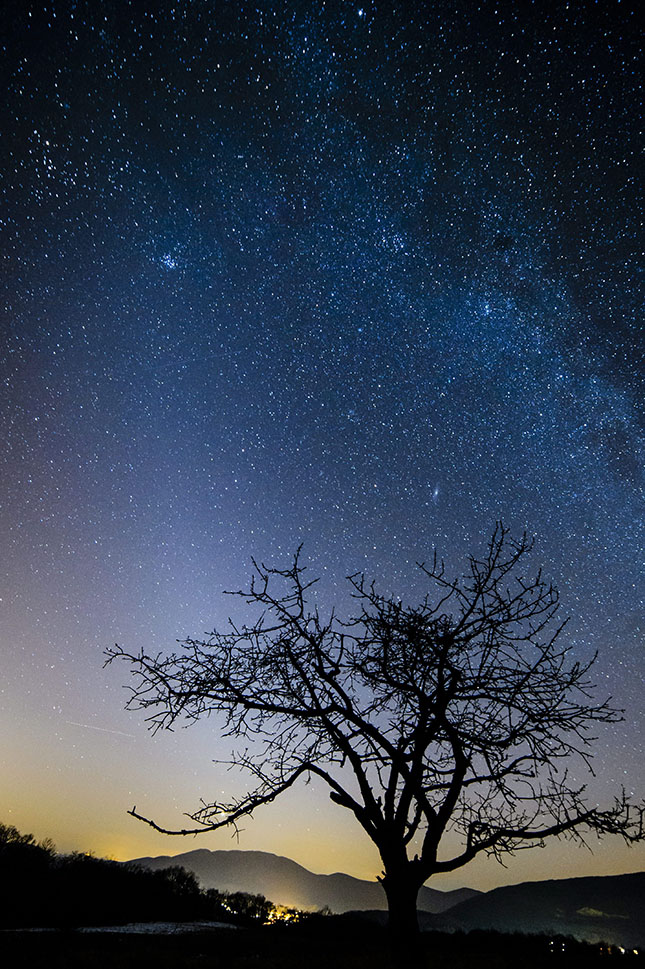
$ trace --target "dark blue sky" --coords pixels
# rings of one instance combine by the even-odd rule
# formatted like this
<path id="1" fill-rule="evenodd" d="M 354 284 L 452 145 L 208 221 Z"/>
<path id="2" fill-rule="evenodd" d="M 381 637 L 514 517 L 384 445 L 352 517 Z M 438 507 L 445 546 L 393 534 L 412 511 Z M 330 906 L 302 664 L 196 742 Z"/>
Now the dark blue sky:
<path id="1" fill-rule="evenodd" d="M 221 752 L 216 729 L 152 741 L 134 715 L 126 716 L 116 670 L 102 671 L 102 650 L 117 639 L 128 648 L 162 646 L 220 623 L 231 607 L 218 593 L 244 584 L 252 553 L 281 565 L 302 541 L 326 604 L 344 596 L 342 577 L 361 568 L 395 593 L 417 595 L 422 587 L 413 565 L 436 547 L 455 565 L 482 546 L 498 518 L 536 537 L 535 559 L 561 589 L 571 644 L 584 656 L 598 649 L 597 681 L 626 708 L 627 722 L 604 733 L 598 743 L 598 790 L 605 796 L 618 782 L 643 793 L 645 353 L 641 312 L 640 39 L 631 3 L 151 3 L 6 3 L 2 15 L 2 291 L 0 513 L 3 680 L 0 708 L 8 785 L 0 800 L 4 820 L 56 837 L 62 845 L 141 855 L 154 843 L 123 812 L 147 796 L 169 826 L 214 784 L 210 760 Z M 278 813 L 241 847 L 268 847 L 304 862 L 366 873 L 370 865 L 347 849 L 354 834 L 326 807 L 321 829 L 297 830 Z M 645 866 L 634 852 L 619 868 Z"/>

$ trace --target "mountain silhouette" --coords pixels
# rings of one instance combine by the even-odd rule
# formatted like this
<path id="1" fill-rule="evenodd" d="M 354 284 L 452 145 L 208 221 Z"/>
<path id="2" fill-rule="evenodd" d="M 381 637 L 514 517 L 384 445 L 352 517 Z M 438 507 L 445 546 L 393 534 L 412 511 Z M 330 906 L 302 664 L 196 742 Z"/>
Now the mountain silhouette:
<path id="1" fill-rule="evenodd" d="M 522 883 L 517 885 L 501 887 L 468 899 L 456 905 L 435 923 L 436 928 L 491 929 L 506 933 L 514 932 L 568 935 L 593 942 L 605 941 L 612 944 L 640 948 L 645 942 L 645 872 L 624 875 L 587 877 Z"/>
<path id="2" fill-rule="evenodd" d="M 194 873 L 203 887 L 230 892 L 240 891 L 263 895 L 275 903 L 308 910 L 316 910 L 327 906 L 335 913 L 366 909 L 385 910 L 387 906 L 385 894 L 379 883 L 360 879 L 341 873 L 326 875 L 316 874 L 287 858 L 260 851 L 198 849 L 173 856 L 146 857 L 135 859 L 131 862 L 157 870 L 176 864 Z M 419 892 L 419 910 L 439 914 L 479 893 L 467 888 L 446 892 L 424 887 Z"/>
<path id="3" fill-rule="evenodd" d="M 445 892 L 423 886 L 419 894 L 420 921 L 424 927 L 444 931 L 488 929 L 506 933 L 514 932 L 565 935 L 594 942 L 602 941 L 627 947 L 645 947 L 645 872 L 613 876 L 599 876 L 528 882 L 497 888 L 485 893 L 466 888 Z M 379 884 L 340 873 L 328 875 L 315 874 L 290 859 L 261 851 L 197 849 L 179 855 L 135 858 L 132 862 L 154 870 L 178 865 L 194 873 L 203 887 L 231 892 L 240 891 L 263 895 L 275 903 L 311 910 L 328 906 L 333 913 L 360 912 L 382 922 L 386 908 L 385 894 Z"/>

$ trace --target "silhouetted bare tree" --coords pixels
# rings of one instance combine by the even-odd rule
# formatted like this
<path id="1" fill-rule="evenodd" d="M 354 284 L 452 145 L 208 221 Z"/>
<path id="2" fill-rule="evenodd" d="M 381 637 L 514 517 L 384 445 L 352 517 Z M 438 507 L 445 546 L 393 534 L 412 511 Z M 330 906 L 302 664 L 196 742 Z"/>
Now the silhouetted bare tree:
<path id="1" fill-rule="evenodd" d="M 170 728 L 180 719 L 194 720 L 219 713 L 224 735 L 243 740 L 245 750 L 233 761 L 254 776 L 253 788 L 246 796 L 228 803 L 212 802 L 189 815 L 196 827 L 171 831 L 132 810 L 131 815 L 168 834 L 193 834 L 232 825 L 289 789 L 299 778 L 318 777 L 328 785 L 332 801 L 352 812 L 380 853 L 391 928 L 399 937 L 418 933 L 416 904 L 419 889 L 432 875 L 454 871 L 483 853 L 496 857 L 561 836 L 583 840 L 588 833 L 617 834 L 630 841 L 643 837 L 643 811 L 628 804 L 623 791 L 607 810 L 585 804 L 585 788 L 572 782 L 562 762 L 577 757 L 589 768 L 593 725 L 617 722 L 622 716 L 606 702 L 593 701 L 588 663 L 578 662 L 560 639 L 564 623 L 557 624 L 558 594 L 539 574 L 527 579 L 522 569 L 532 545 L 526 536 L 515 542 L 500 523 L 482 558 L 470 557 L 466 575 L 451 580 L 440 562 L 420 566 L 432 591 L 419 605 L 411 606 L 380 592 L 360 574 L 349 578 L 357 605 L 355 617 L 346 622 L 307 607 L 308 582 L 297 553 L 289 569 L 270 568 L 256 563 L 250 591 L 234 593 L 263 611 L 255 624 L 213 633 L 207 641 L 189 639 L 171 656 L 132 655 L 117 647 L 109 655 L 132 663 L 138 680 L 129 705 L 149 710 L 152 728 Z M 446 853 L 447 833 L 457 850 Z"/>

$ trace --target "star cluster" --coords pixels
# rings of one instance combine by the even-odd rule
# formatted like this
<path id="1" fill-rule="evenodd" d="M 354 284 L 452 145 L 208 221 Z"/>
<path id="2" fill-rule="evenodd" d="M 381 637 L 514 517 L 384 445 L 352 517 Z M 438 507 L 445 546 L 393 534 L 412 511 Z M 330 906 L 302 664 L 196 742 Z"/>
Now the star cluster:
<path id="1" fill-rule="evenodd" d="M 627 709 L 628 722 L 599 740 L 599 778 L 642 790 L 643 679 L 645 375 L 639 273 L 642 244 L 637 160 L 640 51 L 634 5 L 614 1 L 601 4 L 266 2 L 64 2 L 4 7 L 1 219 L 3 290 L 1 506 L 4 736 L 13 738 L 5 766 L 12 783 L 0 807 L 50 833 L 31 801 L 17 750 L 46 750 L 34 759 L 52 802 L 77 783 L 78 830 L 93 838 L 99 821 L 82 797 L 99 773 L 108 772 L 111 844 L 131 846 L 120 811 L 150 780 L 131 766 L 123 777 L 117 739 L 79 732 L 83 726 L 133 733 L 114 676 L 101 670 L 103 648 L 118 638 L 164 646 L 226 618 L 219 590 L 244 584 L 251 554 L 280 563 L 302 542 L 327 604 L 344 595 L 343 576 L 362 568 L 389 590 L 419 592 L 414 563 L 438 548 L 453 565 L 482 545 L 497 519 L 536 537 L 536 557 L 561 590 L 572 643 L 582 656 L 599 650 L 597 678 Z M 207 732 L 181 750 L 191 763 L 174 796 L 186 810 L 200 791 L 195 779 L 214 742 Z M 170 754 L 157 737 L 149 775 Z M 152 743 L 142 726 L 135 747 L 145 759 Z"/>

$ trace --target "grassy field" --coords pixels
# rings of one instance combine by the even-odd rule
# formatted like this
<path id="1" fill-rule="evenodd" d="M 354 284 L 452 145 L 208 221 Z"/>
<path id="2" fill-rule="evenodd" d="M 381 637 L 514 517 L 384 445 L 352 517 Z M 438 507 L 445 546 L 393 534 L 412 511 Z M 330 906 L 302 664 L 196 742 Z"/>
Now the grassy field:
<path id="1" fill-rule="evenodd" d="M 4 969 L 136 969 L 261 969 L 400 969 L 410 966 L 410 958 L 390 950 L 385 934 L 377 930 L 330 924 L 325 931 L 294 928 L 285 929 L 223 930 L 185 935 L 84 934 L 72 931 L 3 933 L 0 939 L 0 951 Z M 598 948 L 563 940 L 550 941 L 540 937 L 509 936 L 477 932 L 466 935 L 424 935 L 421 966 L 431 969 L 512 969 L 541 969 L 545 966 L 581 969 L 615 963 L 622 966 L 644 966 L 645 955 L 600 952 Z"/>

